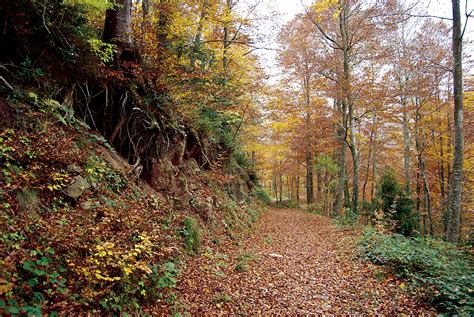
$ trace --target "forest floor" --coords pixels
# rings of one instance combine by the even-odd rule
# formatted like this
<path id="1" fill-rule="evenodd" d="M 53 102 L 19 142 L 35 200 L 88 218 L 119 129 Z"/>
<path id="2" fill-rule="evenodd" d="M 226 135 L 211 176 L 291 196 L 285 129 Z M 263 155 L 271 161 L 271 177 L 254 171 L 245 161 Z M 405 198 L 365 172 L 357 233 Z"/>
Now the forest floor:
<path id="1" fill-rule="evenodd" d="M 381 269 L 357 258 L 356 234 L 354 230 L 336 227 L 327 217 L 306 213 L 296 209 L 269 209 L 258 221 L 252 234 L 238 243 L 217 246 L 194 258 L 186 268 L 177 287 L 179 307 L 193 315 L 205 313 L 228 314 L 353 314 L 357 313 L 408 314 L 436 314 L 435 310 L 411 295 L 404 283 L 392 276 L 383 273 Z"/>

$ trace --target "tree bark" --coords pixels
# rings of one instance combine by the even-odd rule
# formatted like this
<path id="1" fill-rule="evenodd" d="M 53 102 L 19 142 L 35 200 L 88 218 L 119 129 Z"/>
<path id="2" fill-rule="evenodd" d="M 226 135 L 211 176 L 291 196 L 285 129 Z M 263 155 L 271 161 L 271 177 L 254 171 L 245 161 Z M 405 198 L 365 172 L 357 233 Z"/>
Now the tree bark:
<path id="1" fill-rule="evenodd" d="M 299 208 L 300 200 L 300 194 L 299 190 L 300 184 L 299 175 L 297 175 L 296 178 L 296 199 L 297 205 Z"/>
<path id="2" fill-rule="evenodd" d="M 373 200 L 376 195 L 377 189 L 377 138 L 377 129 L 375 129 L 374 132 L 373 139 L 372 160 L 372 173 L 371 194 L 371 199 Z M 376 116 L 374 111 L 373 123 L 377 122 L 376 121 Z"/>
<path id="3" fill-rule="evenodd" d="M 273 179 L 272 184 L 273 192 L 275 200 L 276 201 L 278 201 L 278 189 L 277 185 L 276 170 L 274 170 L 273 175 Z"/>
<path id="4" fill-rule="evenodd" d="M 351 83 L 350 56 L 350 52 L 348 28 L 348 9 L 347 5 L 343 5 L 342 10 L 339 16 L 340 28 L 342 40 L 343 62 L 344 82 L 343 80 L 344 101 L 346 104 L 348 111 L 348 120 L 350 131 L 350 149 L 352 157 L 353 167 L 353 176 L 352 199 L 352 211 L 357 213 L 358 209 L 359 189 L 359 157 L 356 133 L 354 110 L 354 106 L 352 98 Z"/>
<path id="5" fill-rule="evenodd" d="M 337 130 L 337 137 L 340 145 L 339 162 L 339 170 L 338 181 L 335 205 L 334 212 L 334 216 L 337 216 L 341 214 L 341 210 L 343 206 L 344 202 L 344 198 L 345 194 L 344 191 L 346 180 L 346 150 L 347 146 L 346 141 L 346 130 L 347 126 L 346 105 L 344 102 L 340 102 L 336 101 L 335 104 L 340 106 L 341 120 Z"/>
<path id="6" fill-rule="evenodd" d="M 132 4 L 132 0 L 116 0 L 117 6 L 112 9 L 106 10 L 106 15 L 102 37 L 103 41 L 108 43 L 112 43 L 116 44 L 120 48 L 125 48 L 130 46 L 131 42 L 131 20 Z"/>
<path id="7" fill-rule="evenodd" d="M 281 203 L 283 200 L 282 201 L 283 183 L 282 167 L 281 160 L 279 163 L 279 202 Z"/>
<path id="8" fill-rule="evenodd" d="M 313 153 L 312 149 L 310 129 L 311 129 L 311 116 L 310 109 L 311 105 L 310 88 L 310 77 L 309 70 L 306 64 L 306 72 L 303 79 L 303 86 L 305 97 L 305 104 L 306 112 L 305 116 L 306 126 L 305 136 L 306 150 L 306 192 L 307 204 L 311 204 L 314 202 L 313 175 Z"/>
<path id="9" fill-rule="evenodd" d="M 426 169 L 424 160 L 420 157 L 420 167 L 423 180 L 424 197 L 425 201 L 424 206 L 427 213 L 429 224 L 429 231 L 430 235 L 433 235 L 433 223 L 432 219 L 431 200 L 431 194 L 430 194 L 428 182 L 426 173 Z"/>
<path id="10" fill-rule="evenodd" d="M 372 153 L 372 149 L 373 135 L 373 131 L 372 129 L 369 139 L 369 150 L 367 158 L 367 162 L 365 176 L 364 180 L 362 196 L 364 204 L 366 201 L 366 186 L 367 186 L 370 173 L 370 165 Z"/>
<path id="11" fill-rule="evenodd" d="M 319 204 L 321 200 L 322 192 L 322 174 L 321 167 L 319 166 L 317 166 L 316 173 L 316 181 L 317 185 L 316 186 L 317 190 L 316 197 L 316 202 Z"/>
<path id="12" fill-rule="evenodd" d="M 228 53 L 228 49 L 230 45 L 230 26 L 228 22 L 227 21 L 224 25 L 224 29 L 223 50 L 223 64 L 224 76 L 227 76 L 227 73 L 229 64 Z M 232 7 L 232 0 L 226 0 L 226 8 L 227 12 L 230 16 L 231 13 Z"/>
<path id="13" fill-rule="evenodd" d="M 403 117 L 403 133 L 404 155 L 404 169 L 405 187 L 405 191 L 409 196 L 410 192 L 410 143 L 409 122 L 407 104 L 406 98 L 403 95 L 402 99 Z"/>
<path id="14" fill-rule="evenodd" d="M 161 67 L 165 62 L 166 57 L 169 44 L 168 34 L 169 32 L 170 16 L 169 18 L 170 10 L 169 3 L 165 0 L 159 0 L 160 8 L 157 25 L 157 36 L 158 44 L 157 51 L 158 49 L 157 59 L 158 63 Z"/>
<path id="15" fill-rule="evenodd" d="M 452 0 L 453 23 L 452 40 L 452 45 L 454 65 L 453 74 L 454 108 L 454 148 L 452 170 L 448 206 L 448 215 L 446 239 L 450 242 L 455 243 L 459 242 L 460 231 L 461 211 L 462 186 L 464 151 L 463 109 L 463 89 L 462 50 L 462 40 L 461 25 L 460 4 L 460 0 Z"/>
<path id="16" fill-rule="evenodd" d="M 205 21 L 207 15 L 207 11 L 209 7 L 209 0 L 203 0 L 200 17 L 197 28 L 195 38 L 194 37 L 193 50 L 192 48 L 193 53 L 190 61 L 191 67 L 195 67 L 196 57 L 197 54 L 201 48 L 202 42 L 202 33 L 204 25 L 204 21 Z"/>

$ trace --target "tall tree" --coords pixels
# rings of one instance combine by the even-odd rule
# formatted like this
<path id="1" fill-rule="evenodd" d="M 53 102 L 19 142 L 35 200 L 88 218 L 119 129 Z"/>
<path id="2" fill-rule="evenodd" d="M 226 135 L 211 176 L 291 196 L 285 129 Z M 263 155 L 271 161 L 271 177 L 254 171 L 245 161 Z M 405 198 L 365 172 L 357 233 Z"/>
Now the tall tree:
<path id="1" fill-rule="evenodd" d="M 132 0 L 117 0 L 113 8 L 106 9 L 106 15 L 102 38 L 104 42 L 116 44 L 119 48 L 127 48 L 131 43 L 131 32 L 132 10 Z"/>
<path id="2" fill-rule="evenodd" d="M 463 107 L 463 89 L 462 50 L 463 41 L 461 25 L 460 0 L 452 0 L 453 27 L 452 34 L 452 49 L 454 65 L 453 72 L 454 111 L 454 148 L 451 179 L 450 184 L 448 207 L 448 215 L 446 239 L 451 242 L 456 243 L 459 241 L 460 229 L 461 205 L 464 151 Z"/>

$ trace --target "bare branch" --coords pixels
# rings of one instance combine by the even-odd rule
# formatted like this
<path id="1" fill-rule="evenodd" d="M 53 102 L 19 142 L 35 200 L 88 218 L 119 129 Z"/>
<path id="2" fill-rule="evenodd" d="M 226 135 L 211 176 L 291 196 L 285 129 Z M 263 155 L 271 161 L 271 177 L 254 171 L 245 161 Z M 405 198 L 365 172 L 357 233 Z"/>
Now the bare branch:
<path id="1" fill-rule="evenodd" d="M 452 21 L 452 18 L 445 17 L 432 15 L 425 15 L 413 14 L 409 14 L 410 17 L 428 18 L 434 18 L 443 20 L 447 20 Z"/>
<path id="2" fill-rule="evenodd" d="M 462 31 L 461 36 L 461 40 L 464 36 L 464 34 L 466 30 L 468 23 L 470 17 L 471 19 L 473 12 L 474 14 L 474 10 L 471 10 L 468 14 L 467 11 L 467 0 L 466 1 L 466 10 L 465 8 L 466 15 L 465 13 L 466 19 L 465 24 Z"/>
<path id="3" fill-rule="evenodd" d="M 331 47 L 337 49 L 342 49 L 338 42 L 327 34 L 322 28 L 319 23 L 312 18 L 307 8 L 303 3 L 302 0 L 300 0 L 303 7 L 305 11 L 306 15 L 309 19 L 317 28 L 321 33 L 325 39 L 329 41 L 330 43 L 334 44 L 335 47 Z"/>
<path id="4" fill-rule="evenodd" d="M 14 91 L 14 89 L 3 76 L 0 76 L 0 81 L 2 81 L 6 87 L 13 91 Z"/>

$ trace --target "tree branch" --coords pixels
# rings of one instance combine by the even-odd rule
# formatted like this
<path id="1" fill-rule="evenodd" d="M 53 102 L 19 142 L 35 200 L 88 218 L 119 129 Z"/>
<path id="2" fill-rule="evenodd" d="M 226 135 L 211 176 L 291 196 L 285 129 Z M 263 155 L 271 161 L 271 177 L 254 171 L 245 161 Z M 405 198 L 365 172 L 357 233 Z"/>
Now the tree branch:
<path id="1" fill-rule="evenodd" d="M 413 14 L 409 14 L 410 17 L 428 18 L 434 18 L 443 20 L 447 20 L 452 21 L 452 18 L 445 17 L 433 15 L 423 15 Z"/>
<path id="2" fill-rule="evenodd" d="M 466 15 L 465 13 L 466 19 L 465 24 L 462 31 L 461 36 L 461 40 L 464 36 L 464 34 L 466 30 L 468 24 L 469 18 L 471 18 L 474 11 L 474 10 L 471 10 L 468 14 L 467 11 L 467 0 L 466 1 L 466 10 L 465 8 Z"/>

